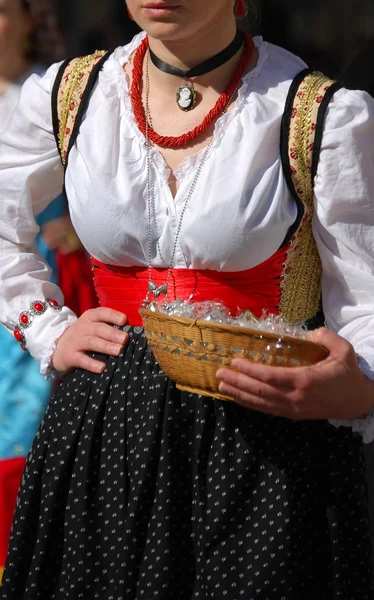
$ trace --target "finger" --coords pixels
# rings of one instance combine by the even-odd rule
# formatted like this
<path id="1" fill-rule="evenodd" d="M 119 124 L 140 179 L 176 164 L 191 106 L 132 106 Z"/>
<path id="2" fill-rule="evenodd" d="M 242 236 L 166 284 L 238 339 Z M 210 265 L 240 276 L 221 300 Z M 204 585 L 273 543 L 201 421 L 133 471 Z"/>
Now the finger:
<path id="1" fill-rule="evenodd" d="M 325 327 L 315 330 L 310 332 L 307 337 L 308 341 L 324 346 L 328 351 L 331 357 L 340 357 L 349 355 L 352 352 L 354 352 L 352 347 L 350 343 L 334 332 Z"/>
<path id="2" fill-rule="evenodd" d="M 280 389 L 288 390 L 292 390 L 298 387 L 300 378 L 302 375 L 305 367 L 301 367 L 289 368 L 277 366 L 271 366 L 254 363 L 246 359 L 234 359 L 231 364 L 232 367 L 241 373 L 247 376 Z"/>
<path id="3" fill-rule="evenodd" d="M 46 223 L 42 226 L 42 231 L 60 232 L 60 231 L 72 226 L 71 223 L 70 217 L 67 215 L 60 217 L 51 220 Z"/>
<path id="4" fill-rule="evenodd" d="M 98 374 L 102 374 L 106 368 L 106 364 L 93 358 L 82 352 L 78 352 L 80 353 L 76 353 L 73 367 L 77 367 L 90 372 Z"/>
<path id="5" fill-rule="evenodd" d="M 224 394 L 231 396 L 236 403 L 248 409 L 270 415 L 281 417 L 285 417 L 286 413 L 284 407 L 272 402 L 259 399 L 226 383 L 222 382 L 219 385 L 219 391 Z"/>
<path id="6" fill-rule="evenodd" d="M 65 234 L 63 228 L 60 226 L 55 226 L 51 223 L 47 223 L 46 225 L 42 227 L 41 234 L 42 232 L 42 238 L 48 242 L 58 244 L 63 240 Z"/>
<path id="7" fill-rule="evenodd" d="M 60 236 L 56 237 L 55 235 L 51 235 L 46 233 L 46 234 L 42 235 L 42 239 L 47 246 L 50 250 L 54 250 L 60 246 L 63 242 L 63 237 Z"/>
<path id="8" fill-rule="evenodd" d="M 89 310 L 84 313 L 85 318 L 92 322 L 102 322 L 111 323 L 120 326 L 124 326 L 127 322 L 127 318 L 125 314 L 110 308 L 102 307 Z"/>
<path id="9" fill-rule="evenodd" d="M 47 223 L 41 228 L 42 236 L 49 240 L 61 237 L 60 230 L 56 227 L 51 224 L 53 223 Z"/>
<path id="10" fill-rule="evenodd" d="M 107 341 L 97 337 L 93 336 L 85 336 L 79 339 L 79 351 L 93 352 L 97 352 L 108 355 L 113 356 L 119 356 L 123 349 L 123 345 Z"/>
<path id="11" fill-rule="evenodd" d="M 128 333 L 124 332 L 104 323 L 89 323 L 87 327 L 86 334 L 87 335 L 95 336 L 107 341 L 120 344 L 124 345 L 123 344 L 128 341 L 129 337 Z"/>
<path id="12" fill-rule="evenodd" d="M 251 378 L 239 372 L 228 369 L 222 369 L 217 372 L 217 379 L 223 383 L 228 385 L 232 388 L 249 395 L 259 401 L 264 401 L 281 404 L 288 404 L 291 400 L 284 391 L 262 382 Z"/>
<path id="13" fill-rule="evenodd" d="M 65 237 L 62 242 L 57 246 L 57 248 L 62 255 L 66 255 L 70 254 L 74 252 L 78 249 L 79 245 L 77 244 L 73 245 L 68 241 L 67 241 Z"/>

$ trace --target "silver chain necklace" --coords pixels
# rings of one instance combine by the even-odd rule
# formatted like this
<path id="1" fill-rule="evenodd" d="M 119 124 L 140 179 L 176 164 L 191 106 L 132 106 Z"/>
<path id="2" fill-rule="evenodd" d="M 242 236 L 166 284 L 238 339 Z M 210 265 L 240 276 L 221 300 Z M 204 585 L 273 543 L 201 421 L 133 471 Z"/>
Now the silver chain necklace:
<path id="1" fill-rule="evenodd" d="M 196 188 L 198 180 L 209 154 L 213 141 L 214 137 L 212 137 L 203 154 L 200 161 L 193 180 L 183 206 L 179 220 L 165 283 L 159 286 L 156 285 L 152 279 L 152 224 L 154 220 L 157 229 L 155 201 L 155 182 L 151 180 L 151 151 L 152 145 L 149 138 L 149 126 L 152 126 L 152 121 L 150 113 L 149 104 L 150 81 L 149 80 L 149 51 L 146 58 L 145 114 L 146 118 L 146 138 L 145 143 L 147 151 L 146 158 L 147 184 L 148 231 L 148 290 L 145 302 L 150 303 L 152 295 L 154 299 L 158 299 L 161 295 L 165 295 L 167 300 L 169 301 L 168 289 L 174 263 L 175 256 L 183 221 L 187 208 Z M 239 82 L 222 114 L 222 116 L 226 113 L 238 89 L 240 84 Z M 157 241 L 157 248 L 160 254 L 159 238 Z"/>

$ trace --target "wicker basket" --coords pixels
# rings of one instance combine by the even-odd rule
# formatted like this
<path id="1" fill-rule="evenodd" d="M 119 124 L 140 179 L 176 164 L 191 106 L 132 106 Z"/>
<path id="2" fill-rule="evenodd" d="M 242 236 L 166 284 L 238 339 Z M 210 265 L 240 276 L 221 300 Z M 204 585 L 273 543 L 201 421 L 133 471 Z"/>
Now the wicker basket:
<path id="1" fill-rule="evenodd" d="M 157 361 L 166 375 L 176 383 L 178 389 L 224 400 L 232 400 L 232 397 L 219 393 L 216 373 L 220 366 L 230 366 L 233 358 L 246 358 L 253 362 L 277 366 L 294 367 L 311 365 L 325 359 L 329 352 L 323 347 L 305 340 L 289 337 L 280 338 L 277 334 L 246 328 L 218 324 L 181 317 L 172 317 L 159 312 L 154 312 L 142 307 L 139 312 L 142 317 L 146 336 Z"/>

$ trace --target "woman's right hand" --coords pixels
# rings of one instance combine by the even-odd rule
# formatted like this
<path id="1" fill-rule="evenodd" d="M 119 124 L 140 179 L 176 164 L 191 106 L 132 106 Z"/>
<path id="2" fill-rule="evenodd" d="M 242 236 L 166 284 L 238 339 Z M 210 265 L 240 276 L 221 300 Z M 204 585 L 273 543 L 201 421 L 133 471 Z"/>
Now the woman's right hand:
<path id="1" fill-rule="evenodd" d="M 111 326 L 114 325 L 122 327 L 127 323 L 127 317 L 122 313 L 112 309 L 101 307 L 86 311 L 73 325 L 66 329 L 56 343 L 56 349 L 52 357 L 51 366 L 61 373 L 66 373 L 75 368 L 79 368 L 98 374 L 103 373 L 106 367 L 105 363 L 88 356 L 87 352 L 96 352 L 113 356 L 118 356 L 122 351 L 124 345 L 128 340 L 128 334 Z"/>

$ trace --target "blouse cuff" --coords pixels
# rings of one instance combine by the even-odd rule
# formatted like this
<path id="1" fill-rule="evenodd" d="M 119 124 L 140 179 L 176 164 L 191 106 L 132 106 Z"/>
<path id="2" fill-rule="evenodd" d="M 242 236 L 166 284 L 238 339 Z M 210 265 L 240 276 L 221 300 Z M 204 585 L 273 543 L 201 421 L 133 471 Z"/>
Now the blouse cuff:
<path id="1" fill-rule="evenodd" d="M 60 310 L 54 310 L 51 308 L 47 308 L 44 313 L 35 316 L 30 327 L 25 328 L 23 331 L 25 341 L 25 345 L 31 356 L 40 363 L 40 371 L 43 376 L 50 380 L 54 380 L 59 375 L 50 365 L 52 356 L 56 348 L 56 343 L 66 329 L 74 323 L 77 319 L 76 314 L 64 305 Z"/>
<path id="2" fill-rule="evenodd" d="M 53 382 L 59 378 L 61 374 L 51 366 L 51 360 L 57 346 L 57 342 L 67 328 L 77 321 L 77 316 L 71 313 L 66 320 L 53 329 L 53 335 L 47 340 L 44 348 L 41 353 L 40 360 L 40 373 L 48 380 Z"/>
<path id="3" fill-rule="evenodd" d="M 374 441 L 374 403 L 373 407 L 367 415 L 359 419 L 348 421 L 330 420 L 330 422 L 333 426 L 338 427 L 343 426 L 352 428 L 353 432 L 361 434 L 364 443 L 368 444 Z M 374 368 L 364 357 L 357 355 L 360 368 L 363 374 L 370 379 L 374 381 Z M 373 364 L 374 362 L 374 356 L 373 358 Z"/>

